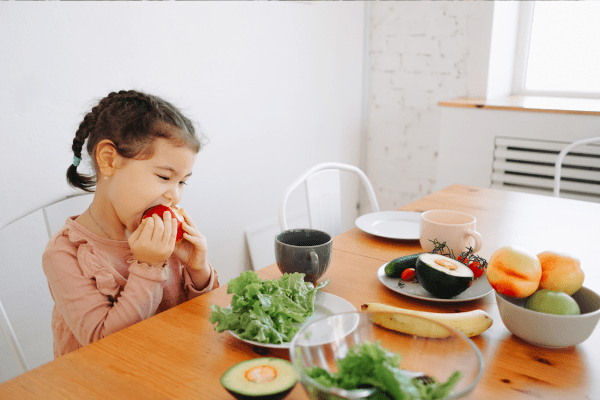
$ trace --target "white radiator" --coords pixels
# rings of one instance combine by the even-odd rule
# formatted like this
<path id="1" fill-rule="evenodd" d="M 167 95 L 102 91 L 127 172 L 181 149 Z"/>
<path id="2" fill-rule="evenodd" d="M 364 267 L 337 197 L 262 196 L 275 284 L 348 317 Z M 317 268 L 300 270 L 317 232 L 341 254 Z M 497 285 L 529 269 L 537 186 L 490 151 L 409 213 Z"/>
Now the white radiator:
<path id="1" fill-rule="evenodd" d="M 495 137 L 495 143 L 491 187 L 496 188 L 550 195 L 553 195 L 554 172 L 555 162 L 559 152 L 571 142 L 550 141 L 504 137 Z M 588 144 L 573 149 L 563 160 L 561 178 L 560 197 L 589 201 L 600 202 L 600 144 Z"/>

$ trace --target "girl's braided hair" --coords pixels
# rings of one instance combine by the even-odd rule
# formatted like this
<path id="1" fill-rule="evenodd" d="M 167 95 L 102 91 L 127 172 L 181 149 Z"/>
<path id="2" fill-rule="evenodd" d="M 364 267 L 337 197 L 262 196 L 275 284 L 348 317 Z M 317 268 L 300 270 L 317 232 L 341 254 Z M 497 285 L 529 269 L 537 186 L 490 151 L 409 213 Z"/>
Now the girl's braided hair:
<path id="1" fill-rule="evenodd" d="M 76 166 L 72 164 L 67 171 L 67 180 L 70 186 L 92 193 L 96 184 L 98 168 L 96 164 L 95 151 L 97 143 L 107 138 L 113 142 L 119 155 L 128 159 L 144 159 L 152 156 L 154 139 L 165 138 L 177 146 L 186 146 L 196 153 L 200 151 L 202 144 L 195 132 L 194 125 L 172 104 L 156 96 L 133 90 L 110 93 L 86 114 L 77 131 L 71 147 L 76 157 L 81 159 L 83 146 L 87 138 L 87 145 L 86 150 L 92 159 L 96 174 L 92 175 L 79 174 Z M 160 129 L 165 126 L 161 122 L 174 126 L 179 130 Z"/>

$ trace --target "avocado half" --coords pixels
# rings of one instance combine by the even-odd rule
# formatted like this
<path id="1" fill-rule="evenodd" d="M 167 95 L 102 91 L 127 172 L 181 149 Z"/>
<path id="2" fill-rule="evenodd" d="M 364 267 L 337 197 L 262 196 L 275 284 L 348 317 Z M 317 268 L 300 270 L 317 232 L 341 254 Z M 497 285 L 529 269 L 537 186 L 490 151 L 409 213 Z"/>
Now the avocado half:
<path id="1" fill-rule="evenodd" d="M 464 291 L 471 286 L 474 278 L 473 272 L 467 266 L 460 262 L 451 258 L 437 254 L 425 253 L 419 255 L 416 264 L 415 270 L 418 281 L 428 292 L 439 298 L 450 298 L 456 296 Z"/>
<path id="2" fill-rule="evenodd" d="M 283 399 L 294 387 L 298 380 L 298 375 L 291 363 L 285 360 L 277 358 L 265 358 L 257 358 L 241 362 L 228 369 L 222 376 L 220 381 L 223 387 L 238 400 L 256 399 L 267 400 L 276 400 Z"/>

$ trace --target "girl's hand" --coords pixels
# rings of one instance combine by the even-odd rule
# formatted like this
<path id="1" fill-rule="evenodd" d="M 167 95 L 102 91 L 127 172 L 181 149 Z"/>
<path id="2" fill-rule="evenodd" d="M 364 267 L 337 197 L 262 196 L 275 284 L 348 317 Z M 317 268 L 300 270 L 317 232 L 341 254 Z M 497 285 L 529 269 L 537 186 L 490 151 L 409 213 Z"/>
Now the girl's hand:
<path id="1" fill-rule="evenodd" d="M 175 255 L 191 270 L 201 270 L 208 267 L 207 264 L 207 242 L 205 237 L 200 232 L 191 218 L 183 209 L 179 209 L 180 214 L 184 217 L 184 221 L 182 224 L 184 232 L 183 236 L 183 240 L 178 243 L 175 248 Z"/>
<path id="2" fill-rule="evenodd" d="M 145 263 L 149 265 L 156 265 L 164 263 L 172 254 L 175 247 L 177 228 L 177 221 L 172 217 L 170 212 L 165 211 L 162 219 L 156 214 L 150 217 L 143 219 L 137 229 L 129 236 L 128 241 L 134 257 L 138 262 Z"/>

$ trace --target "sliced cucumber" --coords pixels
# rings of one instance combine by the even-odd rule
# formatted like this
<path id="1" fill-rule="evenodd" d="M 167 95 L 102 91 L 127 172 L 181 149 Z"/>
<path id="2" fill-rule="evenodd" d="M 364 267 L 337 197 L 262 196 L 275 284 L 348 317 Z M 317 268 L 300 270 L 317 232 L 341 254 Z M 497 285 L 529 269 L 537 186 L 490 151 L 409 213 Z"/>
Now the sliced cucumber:
<path id="1" fill-rule="evenodd" d="M 414 254 L 397 258 L 391 261 L 384 267 L 384 271 L 387 276 L 395 278 L 400 278 L 405 269 L 412 268 L 416 268 L 416 263 L 419 255 L 424 253 L 417 253 L 419 254 Z"/>

